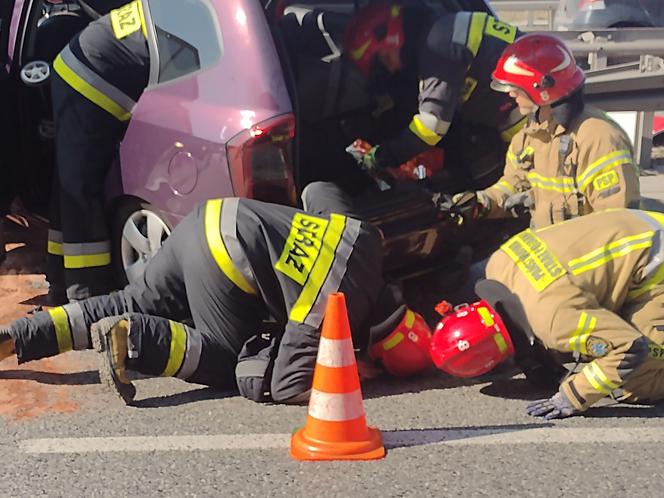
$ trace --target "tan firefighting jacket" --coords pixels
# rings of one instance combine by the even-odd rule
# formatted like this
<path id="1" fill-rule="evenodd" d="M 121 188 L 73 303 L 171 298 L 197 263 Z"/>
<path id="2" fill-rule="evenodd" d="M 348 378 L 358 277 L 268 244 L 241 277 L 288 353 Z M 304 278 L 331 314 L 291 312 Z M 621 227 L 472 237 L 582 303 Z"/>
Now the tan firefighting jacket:
<path id="1" fill-rule="evenodd" d="M 660 356 L 664 342 L 664 332 L 657 327 L 664 324 L 664 214 L 629 209 L 610 209 L 538 230 L 526 230 L 509 239 L 490 259 L 486 273 L 488 278 L 501 282 L 520 298 L 533 331 L 547 348 L 576 354 L 579 358 L 589 361 L 581 370 L 564 381 L 560 387 L 576 408 L 582 410 L 620 387 L 627 388 L 634 399 L 653 398 L 652 377 L 640 376 L 638 370 L 656 357 L 660 372 L 664 376 L 664 362 Z M 664 397 L 664 388 L 659 388 L 654 397 Z M 630 377 L 636 380 L 630 386 Z"/>
<path id="2" fill-rule="evenodd" d="M 506 199 L 515 193 L 530 190 L 535 205 L 531 212 L 531 226 L 538 228 L 609 207 L 625 207 L 638 208 L 640 197 L 638 171 L 633 156 L 632 146 L 625 132 L 602 111 L 586 106 L 582 112 L 572 120 L 568 128 L 551 120 L 541 123 L 533 119 L 512 139 L 507 155 L 503 178 L 484 191 L 492 202 L 490 217 L 500 217 L 505 215 L 503 208 Z"/>

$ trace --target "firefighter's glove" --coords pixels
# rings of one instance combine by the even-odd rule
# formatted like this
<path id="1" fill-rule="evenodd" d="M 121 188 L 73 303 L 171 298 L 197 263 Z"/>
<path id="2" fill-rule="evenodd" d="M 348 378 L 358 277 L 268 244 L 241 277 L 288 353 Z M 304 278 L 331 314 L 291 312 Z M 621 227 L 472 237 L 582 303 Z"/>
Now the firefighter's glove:
<path id="1" fill-rule="evenodd" d="M 451 211 L 459 216 L 463 218 L 470 218 L 474 220 L 483 218 L 487 215 L 491 208 L 491 201 L 483 191 L 471 192 L 473 191 L 467 191 L 465 192 L 457 193 L 452 198 Z"/>
<path id="2" fill-rule="evenodd" d="M 504 201 L 504 210 L 516 218 L 521 217 L 529 213 L 534 206 L 534 202 L 530 190 L 526 191 L 513 194 Z"/>
<path id="3" fill-rule="evenodd" d="M 562 391 L 559 391 L 549 399 L 543 399 L 532 402 L 527 406 L 527 411 L 528 415 L 536 417 L 542 417 L 546 420 L 559 419 L 565 418 L 580 412 L 574 408 L 568 398 Z"/>

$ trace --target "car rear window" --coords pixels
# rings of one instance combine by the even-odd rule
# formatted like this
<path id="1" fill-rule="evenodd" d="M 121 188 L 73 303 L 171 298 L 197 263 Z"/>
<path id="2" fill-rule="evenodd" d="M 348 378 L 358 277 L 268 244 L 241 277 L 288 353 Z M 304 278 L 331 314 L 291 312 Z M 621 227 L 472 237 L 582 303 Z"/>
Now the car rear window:
<path id="1" fill-rule="evenodd" d="M 150 4 L 150 12 L 156 29 L 160 68 L 158 82 L 162 82 L 181 77 L 211 66 L 219 60 L 223 51 L 222 39 L 215 11 L 209 0 L 161 0 Z"/>

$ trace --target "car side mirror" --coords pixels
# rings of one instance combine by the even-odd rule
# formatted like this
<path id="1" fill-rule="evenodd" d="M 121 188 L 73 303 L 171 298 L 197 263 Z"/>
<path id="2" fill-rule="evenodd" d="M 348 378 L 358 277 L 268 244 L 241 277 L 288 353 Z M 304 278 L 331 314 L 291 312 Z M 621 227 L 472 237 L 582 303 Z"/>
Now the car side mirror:
<path id="1" fill-rule="evenodd" d="M 36 60 L 27 63 L 20 71 L 20 77 L 22 82 L 27 86 L 40 86 L 47 82 L 50 76 L 50 66 L 47 62 L 40 60 Z"/>

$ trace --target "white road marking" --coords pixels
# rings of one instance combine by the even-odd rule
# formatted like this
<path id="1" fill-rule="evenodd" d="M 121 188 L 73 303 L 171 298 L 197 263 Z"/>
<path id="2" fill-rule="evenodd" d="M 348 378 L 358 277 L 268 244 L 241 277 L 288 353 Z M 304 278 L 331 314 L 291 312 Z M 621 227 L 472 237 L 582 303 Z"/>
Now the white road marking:
<path id="1" fill-rule="evenodd" d="M 385 446 L 392 449 L 411 446 L 434 445 L 468 446 L 474 445 L 556 444 L 620 443 L 664 443 L 664 428 L 654 427 L 633 428 L 613 427 L 593 428 L 537 427 L 499 426 L 494 428 L 472 429 L 436 429 L 389 431 L 383 432 Z M 229 435 L 212 435 L 124 437 L 66 438 L 30 439 L 19 442 L 19 447 L 23 452 L 36 454 L 47 453 L 128 452 L 237 450 L 284 449 L 290 445 L 290 434 L 233 434 Z"/>

